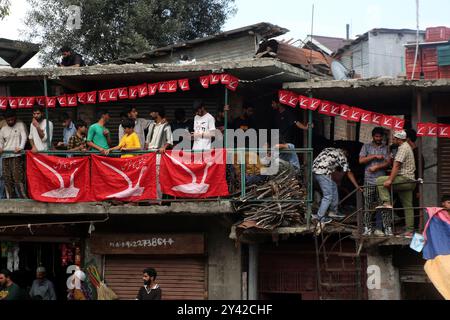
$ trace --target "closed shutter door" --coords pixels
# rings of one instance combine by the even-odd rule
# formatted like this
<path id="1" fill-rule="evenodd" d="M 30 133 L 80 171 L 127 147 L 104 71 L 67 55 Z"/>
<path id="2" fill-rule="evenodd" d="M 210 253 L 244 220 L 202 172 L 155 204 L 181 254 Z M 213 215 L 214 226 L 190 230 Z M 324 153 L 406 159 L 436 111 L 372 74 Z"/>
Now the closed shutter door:
<path id="1" fill-rule="evenodd" d="M 128 257 L 107 256 L 105 263 L 105 280 L 108 286 L 118 295 L 120 300 L 134 300 L 139 290 L 143 285 L 142 276 L 142 271 L 146 268 L 151 267 L 156 269 L 157 273 L 157 283 L 161 286 L 163 300 L 202 300 L 206 299 L 206 283 L 205 260 L 202 258 L 180 258 L 166 259 L 146 257 Z"/>
<path id="2" fill-rule="evenodd" d="M 439 166 L 439 179 L 441 183 L 439 187 L 440 196 L 450 194 L 450 139 L 438 139 L 439 143 L 439 155 L 438 160 Z"/>

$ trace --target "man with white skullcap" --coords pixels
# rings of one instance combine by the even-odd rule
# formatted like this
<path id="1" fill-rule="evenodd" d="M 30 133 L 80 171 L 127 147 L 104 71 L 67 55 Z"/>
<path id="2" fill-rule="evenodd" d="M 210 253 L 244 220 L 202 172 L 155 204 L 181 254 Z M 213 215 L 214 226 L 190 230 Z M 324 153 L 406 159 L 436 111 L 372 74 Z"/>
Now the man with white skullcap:
<path id="1" fill-rule="evenodd" d="M 391 187 L 397 193 L 405 210 L 406 232 L 402 235 L 411 239 L 414 231 L 414 222 L 413 197 L 413 192 L 415 189 L 415 173 L 416 169 L 413 151 L 407 141 L 407 133 L 403 130 L 394 132 L 393 143 L 399 146 L 394 162 L 393 168 L 390 176 L 385 176 L 377 178 L 377 187 L 382 206 L 376 208 L 380 211 L 383 217 L 383 224 L 386 236 L 392 236 L 392 210 Z"/>
<path id="2" fill-rule="evenodd" d="M 34 281 L 30 290 L 30 295 L 33 300 L 56 300 L 56 296 L 53 283 L 46 278 L 46 271 L 45 267 L 39 266 L 36 271 L 36 279 Z"/>

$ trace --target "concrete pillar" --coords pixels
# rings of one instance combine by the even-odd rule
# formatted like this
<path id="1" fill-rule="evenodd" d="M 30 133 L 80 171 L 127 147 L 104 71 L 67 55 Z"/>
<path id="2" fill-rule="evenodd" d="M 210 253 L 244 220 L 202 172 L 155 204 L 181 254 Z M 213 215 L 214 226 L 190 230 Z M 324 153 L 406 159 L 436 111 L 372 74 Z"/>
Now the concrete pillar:
<path id="1" fill-rule="evenodd" d="M 256 244 L 253 244 L 249 245 L 249 261 L 248 282 L 248 300 L 258 300 L 258 245 Z"/>
<path id="2" fill-rule="evenodd" d="M 369 300 L 401 300 L 401 287 L 399 274 L 399 270 L 395 268 L 392 262 L 393 254 L 385 255 L 380 255 L 376 249 L 375 251 L 368 253 L 367 259 L 368 273 L 368 296 Z M 379 288 L 374 288 L 371 286 L 379 282 Z"/>

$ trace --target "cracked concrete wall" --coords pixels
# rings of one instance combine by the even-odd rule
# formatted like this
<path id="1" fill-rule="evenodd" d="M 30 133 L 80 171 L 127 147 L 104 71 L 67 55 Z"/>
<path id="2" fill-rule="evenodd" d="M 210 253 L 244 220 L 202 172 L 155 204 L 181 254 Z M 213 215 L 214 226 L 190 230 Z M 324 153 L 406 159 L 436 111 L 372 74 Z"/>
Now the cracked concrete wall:
<path id="1" fill-rule="evenodd" d="M 368 271 L 371 266 L 375 266 L 379 267 L 380 285 L 380 289 L 368 289 L 368 296 L 369 300 L 401 300 L 401 286 L 400 281 L 399 270 L 394 266 L 392 261 L 393 257 L 392 254 L 385 255 L 381 255 L 376 249 L 375 251 L 368 253 L 367 259 Z M 371 280 L 369 278 L 368 282 Z"/>

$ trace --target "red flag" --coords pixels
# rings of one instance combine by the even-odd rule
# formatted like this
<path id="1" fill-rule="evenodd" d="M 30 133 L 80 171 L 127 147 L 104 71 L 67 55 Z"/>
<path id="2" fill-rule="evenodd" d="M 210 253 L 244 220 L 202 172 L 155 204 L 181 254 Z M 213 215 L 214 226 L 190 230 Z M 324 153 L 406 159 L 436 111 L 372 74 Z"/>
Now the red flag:
<path id="1" fill-rule="evenodd" d="M 46 105 L 45 100 L 46 102 L 45 96 L 39 96 L 37 97 L 36 98 L 36 103 L 40 106 L 44 106 Z"/>
<path id="2" fill-rule="evenodd" d="M 180 79 L 179 81 L 178 79 L 178 84 L 181 90 L 184 91 L 188 91 L 190 90 L 189 81 L 188 79 Z"/>
<path id="3" fill-rule="evenodd" d="M 142 156 L 127 158 L 114 158 L 102 157 L 95 155 L 92 156 L 92 165 L 91 172 L 92 190 L 96 190 L 95 195 L 97 201 L 112 200 L 114 199 L 122 201 L 139 201 L 157 199 L 156 188 L 156 154 L 148 154 Z"/>
<path id="4" fill-rule="evenodd" d="M 67 99 L 66 95 L 62 95 L 57 97 L 58 104 L 62 107 L 66 107 L 67 105 Z"/>
<path id="5" fill-rule="evenodd" d="M 26 100 L 26 108 L 32 108 L 34 106 L 36 99 L 35 97 L 27 97 Z"/>
<path id="6" fill-rule="evenodd" d="M 298 96 L 294 94 L 291 93 L 288 97 L 287 105 L 291 107 L 295 108 L 298 102 Z"/>
<path id="7" fill-rule="evenodd" d="M 122 100 L 123 99 L 128 99 L 128 88 L 126 87 L 122 87 L 124 88 L 118 88 L 118 98 Z"/>
<path id="8" fill-rule="evenodd" d="M 332 104 L 331 106 L 330 115 L 333 116 L 339 116 L 341 111 L 340 109 L 340 105 L 336 104 Z"/>
<path id="9" fill-rule="evenodd" d="M 210 76 L 202 76 L 201 78 L 200 76 L 200 81 L 201 85 L 205 88 L 209 88 Z"/>
<path id="10" fill-rule="evenodd" d="M 109 90 L 108 91 L 108 100 L 111 101 L 117 101 L 118 99 L 118 89 L 111 89 Z"/>
<path id="11" fill-rule="evenodd" d="M 427 136 L 428 134 L 428 124 L 426 123 L 417 123 L 417 136 L 423 137 L 421 136 Z"/>
<path id="12" fill-rule="evenodd" d="M 148 95 L 151 96 L 155 95 L 157 92 L 159 87 L 159 83 L 154 83 L 156 84 L 148 84 Z"/>
<path id="13" fill-rule="evenodd" d="M 135 100 L 138 96 L 138 86 L 131 86 L 133 87 L 129 87 L 129 99 Z"/>
<path id="14" fill-rule="evenodd" d="M 361 113 L 361 120 L 360 118 L 361 123 L 370 124 L 372 123 L 372 112 L 366 111 L 367 110 L 362 110 Z"/>
<path id="15" fill-rule="evenodd" d="M 439 124 L 439 126 L 438 137 L 443 138 L 450 138 L 450 126 L 446 124 Z"/>
<path id="16" fill-rule="evenodd" d="M 194 154 L 188 152 L 184 153 L 179 151 L 170 151 L 162 155 L 161 159 L 160 176 L 161 191 L 166 194 L 178 197 L 189 198 L 206 198 L 228 196 L 229 194 L 226 179 L 226 153 L 221 149 Z"/>
<path id="17" fill-rule="evenodd" d="M 101 90 L 103 91 L 99 91 L 99 100 L 98 98 L 99 103 L 105 103 L 109 101 L 109 90 Z"/>
<path id="18" fill-rule="evenodd" d="M 215 85 L 213 84 L 218 84 L 220 81 L 220 76 L 222 75 L 218 74 L 211 74 L 210 77 L 210 84 Z"/>
<path id="19" fill-rule="evenodd" d="M 148 96 L 148 86 L 147 84 L 143 84 L 138 86 L 138 97 L 140 98 Z"/>
<path id="20" fill-rule="evenodd" d="M 341 105 L 340 108 L 340 117 L 345 120 L 349 120 L 349 119 L 351 115 L 351 110 L 352 108 L 346 105 Z"/>
<path id="21" fill-rule="evenodd" d="M 278 94 L 279 96 L 279 102 L 282 104 L 287 105 L 289 100 L 289 98 L 291 95 L 292 94 L 288 91 L 283 90 L 279 90 Z"/>
<path id="22" fill-rule="evenodd" d="M 362 109 L 357 108 L 353 107 L 350 111 L 350 115 L 348 120 L 350 121 L 359 122 L 361 118 Z"/>
<path id="23" fill-rule="evenodd" d="M 56 106 L 56 97 L 46 97 L 46 107 L 49 108 L 55 108 Z"/>
<path id="24" fill-rule="evenodd" d="M 13 97 L 9 97 L 8 99 L 9 105 L 11 109 L 17 109 L 18 105 L 18 101 L 17 98 Z"/>
<path id="25" fill-rule="evenodd" d="M 232 91 L 236 91 L 239 84 L 239 79 L 235 77 L 231 76 L 230 75 L 230 80 L 229 84 L 225 85 L 227 86 L 225 87 Z"/>
<path id="26" fill-rule="evenodd" d="M 427 124 L 428 131 L 427 136 L 432 137 L 437 137 L 438 135 L 438 124 L 430 123 Z"/>
<path id="27" fill-rule="evenodd" d="M 397 117 L 393 117 L 393 129 L 398 130 L 403 130 L 404 128 L 405 123 L 405 119 L 402 119 Z"/>
<path id="28" fill-rule="evenodd" d="M 383 116 L 382 114 L 374 113 L 372 115 L 372 124 L 379 125 L 381 125 L 382 124 Z"/>
<path id="29" fill-rule="evenodd" d="M 331 109 L 331 103 L 328 101 L 322 101 L 321 106 L 320 104 L 319 110 L 318 112 L 325 115 L 330 115 Z"/>
<path id="30" fill-rule="evenodd" d="M 0 109 L 5 110 L 7 107 L 8 103 L 8 99 L 5 97 L 0 97 Z"/>
<path id="31" fill-rule="evenodd" d="M 301 109 L 305 109 L 305 111 L 308 107 L 310 103 L 310 99 L 307 97 L 300 95 L 298 97 L 299 105 Z"/>
<path id="32" fill-rule="evenodd" d="M 81 92 L 83 93 L 79 93 L 77 94 L 78 102 L 81 104 L 86 104 L 87 102 L 87 93 L 85 92 Z"/>
<path id="33" fill-rule="evenodd" d="M 85 157 L 81 158 L 65 158 L 32 153 L 27 151 L 26 155 L 27 161 L 26 163 L 28 191 L 29 196 L 34 200 L 43 202 L 60 203 L 90 202 L 93 201 L 90 190 L 89 173 L 89 158 Z"/>
<path id="34" fill-rule="evenodd" d="M 318 99 L 315 99 L 311 98 L 309 102 L 308 109 L 309 109 L 314 111 L 318 109 L 321 104 L 322 101 Z"/>
<path id="35" fill-rule="evenodd" d="M 168 89 L 168 83 L 166 82 L 160 82 L 159 85 L 158 91 L 161 93 L 166 93 Z"/>
<path id="36" fill-rule="evenodd" d="M 221 74 L 220 76 L 220 80 L 222 84 L 226 85 L 230 83 L 231 79 L 231 76 L 228 74 Z"/>
<path id="37" fill-rule="evenodd" d="M 78 105 L 77 102 L 77 95 L 75 94 L 71 94 L 73 95 L 67 95 L 67 106 L 72 107 L 76 107 Z"/>
<path id="38" fill-rule="evenodd" d="M 382 121 L 381 125 L 387 128 L 393 128 L 394 121 L 394 117 L 385 115 L 382 116 Z"/>
<path id="39" fill-rule="evenodd" d="M 93 92 L 88 92 L 87 95 L 87 104 L 95 104 L 97 101 L 97 91 L 91 91 Z"/>
<path id="40" fill-rule="evenodd" d="M 167 92 L 172 93 L 176 92 L 178 88 L 178 81 L 174 80 L 175 81 L 169 81 L 167 85 L 167 87 L 168 85 Z"/>
<path id="41" fill-rule="evenodd" d="M 18 108 L 21 109 L 26 107 L 26 98 L 24 97 L 17 97 L 17 100 Z"/>

